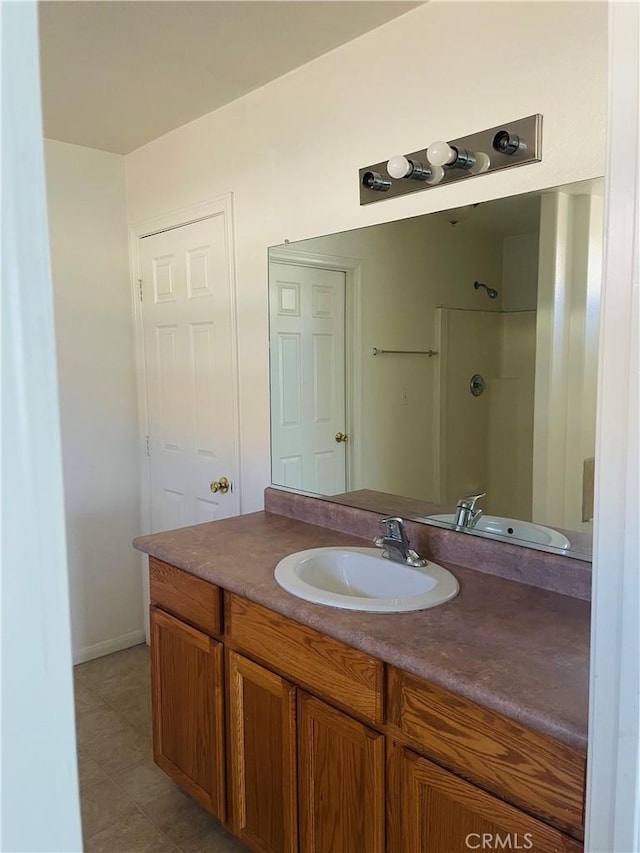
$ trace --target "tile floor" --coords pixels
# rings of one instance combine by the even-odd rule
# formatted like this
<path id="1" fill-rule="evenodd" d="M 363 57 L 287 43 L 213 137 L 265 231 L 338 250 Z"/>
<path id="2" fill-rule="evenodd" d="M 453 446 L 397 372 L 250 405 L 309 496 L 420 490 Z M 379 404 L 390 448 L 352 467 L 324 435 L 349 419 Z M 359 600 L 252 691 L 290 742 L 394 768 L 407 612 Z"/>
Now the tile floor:
<path id="1" fill-rule="evenodd" d="M 177 788 L 152 761 L 149 649 L 144 644 L 74 667 L 78 755 L 84 846 L 85 853 L 242 853 L 247 849 L 217 821 Z"/>

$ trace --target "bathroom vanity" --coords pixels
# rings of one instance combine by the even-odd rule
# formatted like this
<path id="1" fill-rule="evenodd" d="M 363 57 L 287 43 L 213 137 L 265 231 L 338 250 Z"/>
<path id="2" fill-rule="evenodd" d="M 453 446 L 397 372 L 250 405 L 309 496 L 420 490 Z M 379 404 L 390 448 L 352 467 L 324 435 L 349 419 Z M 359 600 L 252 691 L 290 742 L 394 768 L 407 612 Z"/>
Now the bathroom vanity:
<path id="1" fill-rule="evenodd" d="M 491 573 L 447 562 L 460 584 L 459 597 L 430 610 L 388 615 L 346 611 L 305 602 L 280 589 L 272 576 L 277 562 L 288 554 L 313 547 L 369 545 L 380 515 L 268 489 L 266 505 L 273 510 L 138 538 L 134 545 L 150 555 L 151 623 L 154 758 L 157 764 L 196 801 L 223 821 L 250 849 L 258 851 L 326 851 L 330 853 L 451 853 L 475 849 L 529 849 L 540 852 L 582 850 L 587 708 L 589 603 L 579 597 L 510 580 L 496 556 Z M 417 549 L 443 563 L 443 542 L 448 540 L 457 559 L 456 542 L 467 537 L 418 524 L 409 532 Z"/>

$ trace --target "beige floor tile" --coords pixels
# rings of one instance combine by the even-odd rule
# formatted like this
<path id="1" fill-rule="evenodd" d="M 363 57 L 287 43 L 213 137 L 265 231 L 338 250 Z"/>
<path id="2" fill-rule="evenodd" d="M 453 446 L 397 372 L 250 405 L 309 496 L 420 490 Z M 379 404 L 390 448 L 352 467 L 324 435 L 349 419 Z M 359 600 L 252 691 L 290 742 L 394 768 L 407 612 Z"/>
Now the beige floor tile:
<path id="1" fill-rule="evenodd" d="M 131 767 L 114 775 L 112 780 L 134 801 L 141 806 L 172 792 L 175 786 L 169 777 L 155 765 L 150 760 L 142 764 Z"/>
<path id="2" fill-rule="evenodd" d="M 145 688 L 150 691 L 151 687 L 150 674 L 149 669 L 135 668 L 117 671 L 104 675 L 97 671 L 84 677 L 83 684 L 94 692 L 102 699 L 108 702 L 116 700 L 121 696 L 132 690 Z"/>
<path id="3" fill-rule="evenodd" d="M 77 714 L 89 713 L 96 710 L 100 709 L 104 704 L 103 700 L 92 690 L 87 687 L 81 681 L 76 680 L 74 686 L 75 709 Z"/>
<path id="4" fill-rule="evenodd" d="M 143 643 L 117 653 L 115 654 L 122 655 L 126 660 L 128 665 L 150 667 L 150 648 L 147 644 Z"/>
<path id="5" fill-rule="evenodd" d="M 150 659 L 150 648 L 145 644 L 141 644 L 80 664 L 75 667 L 75 672 L 83 678 L 89 674 L 101 673 L 103 675 L 108 675 L 130 669 L 148 666 Z"/>
<path id="6" fill-rule="evenodd" d="M 129 767 L 142 763 L 149 758 L 148 746 L 143 733 L 128 726 L 126 726 L 120 730 L 112 732 L 104 732 L 81 745 L 84 752 L 97 763 L 104 772 L 110 776 Z"/>
<path id="7" fill-rule="evenodd" d="M 104 680 L 102 684 L 96 691 L 100 697 L 111 703 L 118 701 L 123 695 L 125 696 L 132 691 L 138 689 L 144 689 L 151 693 L 151 679 L 149 670 L 140 670 L 134 669 L 117 676 L 112 677 Z"/>
<path id="8" fill-rule="evenodd" d="M 78 763 L 78 770 L 79 782 L 81 789 L 81 793 L 83 788 L 96 782 L 103 781 L 107 778 L 106 775 L 96 762 L 80 749 L 77 750 Z"/>
<path id="9" fill-rule="evenodd" d="M 176 846 L 142 814 L 136 813 L 99 832 L 85 840 L 84 853 L 176 853 Z"/>
<path id="10" fill-rule="evenodd" d="M 87 713 L 78 713 L 76 719 L 77 741 L 80 748 L 87 750 L 93 742 L 106 736 L 113 736 L 117 733 L 121 732 L 127 727 L 122 717 L 104 703 L 101 708 Z"/>
<path id="11" fill-rule="evenodd" d="M 132 801 L 110 780 L 106 780 L 84 787 L 82 791 L 81 801 L 82 823 L 83 835 L 86 840 L 101 831 L 137 813 L 138 809 Z"/>
<path id="12" fill-rule="evenodd" d="M 149 675 L 149 650 L 146 644 L 128 649 L 87 662 L 76 667 L 75 672 L 78 681 L 90 689 L 98 691 L 111 684 L 116 684 L 123 679 L 132 680 L 131 686 L 142 686 L 142 680 Z"/>
<path id="13" fill-rule="evenodd" d="M 180 844 L 202 834 L 217 823 L 213 817 L 201 808 L 190 798 L 174 786 L 174 790 L 142 806 L 142 810 L 175 844 Z"/>
<path id="14" fill-rule="evenodd" d="M 152 726 L 151 690 L 148 685 L 120 691 L 109 700 L 110 704 L 131 726 L 151 731 Z"/>
<path id="15" fill-rule="evenodd" d="M 143 750 L 146 759 L 153 761 L 153 733 L 151 727 L 145 727 L 136 729 L 139 739 L 140 746 Z"/>
<path id="16" fill-rule="evenodd" d="M 222 826 L 218 824 L 203 834 L 180 844 L 180 849 L 181 853 L 247 853 L 248 848 Z"/>

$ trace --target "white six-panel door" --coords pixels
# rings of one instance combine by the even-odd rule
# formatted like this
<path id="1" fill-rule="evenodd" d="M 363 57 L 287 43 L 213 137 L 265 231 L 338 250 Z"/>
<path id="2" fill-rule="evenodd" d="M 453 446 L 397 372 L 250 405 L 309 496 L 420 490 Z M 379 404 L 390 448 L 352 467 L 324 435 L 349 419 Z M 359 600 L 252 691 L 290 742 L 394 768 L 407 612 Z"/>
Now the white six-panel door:
<path id="1" fill-rule="evenodd" d="M 148 416 L 150 484 L 150 532 L 205 522 L 238 514 L 239 502 L 237 487 L 238 460 L 233 343 L 233 316 L 225 213 L 143 238 L 139 241 L 145 371 Z M 232 485 L 228 493 L 211 493 L 210 484 L 225 476 Z"/>
<path id="2" fill-rule="evenodd" d="M 345 389 L 345 272 L 272 262 L 270 266 L 271 374 L 272 478 L 276 484 L 329 495 L 344 492 L 346 488 L 346 443 L 336 441 L 336 434 L 346 432 Z"/>

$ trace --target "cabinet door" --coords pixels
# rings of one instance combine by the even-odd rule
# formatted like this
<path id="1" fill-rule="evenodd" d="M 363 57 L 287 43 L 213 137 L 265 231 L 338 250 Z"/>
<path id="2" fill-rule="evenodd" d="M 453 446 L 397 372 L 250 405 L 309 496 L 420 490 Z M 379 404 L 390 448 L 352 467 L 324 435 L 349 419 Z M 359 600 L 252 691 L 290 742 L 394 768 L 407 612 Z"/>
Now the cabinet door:
<path id="1" fill-rule="evenodd" d="M 294 853 L 297 849 L 297 820 L 295 687 L 277 675 L 230 650 L 228 654 L 229 732 L 232 825 L 234 833 L 252 849 L 269 853 Z"/>
<path id="2" fill-rule="evenodd" d="M 583 849 L 581 844 L 483 791 L 404 748 L 399 750 L 400 760 L 401 797 L 399 805 L 402 840 L 399 847 L 405 853 L 468 853 L 475 850 L 519 850 L 534 853 L 578 853 Z"/>
<path id="3" fill-rule="evenodd" d="M 222 645 L 206 635 L 159 610 L 151 608 L 151 641 L 154 760 L 170 777 L 202 806 L 220 819 L 225 818 L 224 732 L 222 678 Z"/>
<path id="4" fill-rule="evenodd" d="M 385 763 L 384 736 L 320 701 L 300 691 L 298 708 L 299 753 L 300 849 L 303 853 L 383 853 L 385 845 L 384 767 Z"/>

